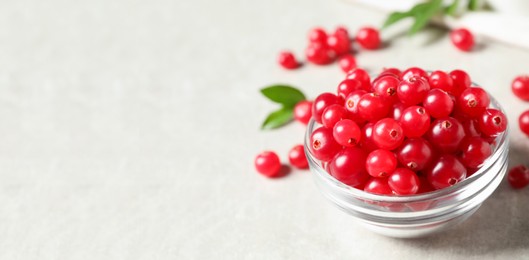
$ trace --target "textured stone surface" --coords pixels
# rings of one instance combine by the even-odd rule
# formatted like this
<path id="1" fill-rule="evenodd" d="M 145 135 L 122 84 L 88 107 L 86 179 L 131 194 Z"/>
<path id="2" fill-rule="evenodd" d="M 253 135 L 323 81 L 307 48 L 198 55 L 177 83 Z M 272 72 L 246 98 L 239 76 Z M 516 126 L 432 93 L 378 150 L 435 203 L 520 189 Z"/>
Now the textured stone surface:
<path id="1" fill-rule="evenodd" d="M 505 182 L 471 219 L 452 231 L 421 240 L 396 240 L 373 234 L 354 223 L 349 217 L 326 202 L 316 189 L 308 172 L 294 171 L 285 179 L 269 180 L 255 174 L 252 163 L 255 154 L 264 149 L 276 149 L 285 161 L 289 147 L 302 141 L 304 128 L 296 123 L 272 132 L 260 132 L 257 127 L 274 106 L 259 95 L 258 88 L 271 83 L 282 82 L 300 86 L 311 98 L 321 91 L 332 91 L 343 75 L 336 64 L 328 67 L 307 66 L 295 72 L 282 71 L 274 61 L 281 48 L 292 48 L 298 55 L 302 54 L 307 30 L 314 25 L 332 27 L 341 23 L 353 28 L 366 24 L 380 25 L 383 16 L 339 1 L 174 1 L 164 0 L 142 1 L 47 1 L 25 0 L 0 2 L 0 204 L 0 259 L 362 259 L 478 259 L 489 258 L 514 259 L 529 255 L 529 189 L 513 192 Z M 528 160 L 529 140 L 521 135 L 514 122 L 519 112 L 529 106 L 515 99 L 508 89 L 511 79 L 521 72 L 529 73 L 529 52 L 492 43 L 471 54 L 457 52 L 445 37 L 426 45 L 438 32 L 421 33 L 415 38 L 397 37 L 388 48 L 374 52 L 362 52 L 357 55 L 358 63 L 374 72 L 385 66 L 405 67 L 415 65 L 435 69 L 463 68 L 508 107 L 512 133 L 512 161 Z M 385 36 L 399 35 L 394 31 Z"/>

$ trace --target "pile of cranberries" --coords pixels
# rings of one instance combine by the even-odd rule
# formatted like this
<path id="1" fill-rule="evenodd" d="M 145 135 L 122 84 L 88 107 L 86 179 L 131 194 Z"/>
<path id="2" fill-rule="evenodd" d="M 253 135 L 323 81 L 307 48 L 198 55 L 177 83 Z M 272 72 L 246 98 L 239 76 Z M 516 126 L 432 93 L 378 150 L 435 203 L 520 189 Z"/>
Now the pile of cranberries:
<path id="1" fill-rule="evenodd" d="M 385 69 L 379 76 L 372 80 L 366 71 L 359 69 L 352 70 L 338 86 L 336 93 L 322 93 L 313 101 L 312 117 L 320 126 L 311 133 L 309 146 L 312 154 L 334 178 L 345 184 L 371 193 L 387 195 L 410 195 L 445 188 L 460 182 L 475 172 L 492 153 L 496 136 L 505 131 L 507 124 L 507 119 L 501 111 L 490 107 L 489 95 L 480 87 L 471 85 L 471 80 L 468 74 L 461 70 L 455 70 L 448 73 L 441 71 L 427 72 L 420 68 L 414 67 L 403 71 L 393 68 Z"/>

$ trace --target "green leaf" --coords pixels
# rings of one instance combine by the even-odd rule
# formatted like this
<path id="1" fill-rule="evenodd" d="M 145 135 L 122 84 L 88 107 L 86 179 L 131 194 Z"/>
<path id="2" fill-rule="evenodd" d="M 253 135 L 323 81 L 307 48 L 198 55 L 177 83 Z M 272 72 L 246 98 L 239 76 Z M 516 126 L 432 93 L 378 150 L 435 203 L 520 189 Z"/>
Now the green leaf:
<path id="1" fill-rule="evenodd" d="M 274 102 L 279 103 L 286 107 L 290 107 L 290 108 L 294 107 L 297 103 L 306 99 L 305 95 L 299 90 L 291 86 L 285 85 L 274 85 L 261 89 L 261 93 L 269 99 Z"/>
<path id="2" fill-rule="evenodd" d="M 284 107 L 280 109 L 268 115 L 268 116 L 263 123 L 261 129 L 265 130 L 277 128 L 289 122 L 293 119 L 293 108 Z"/>
<path id="3" fill-rule="evenodd" d="M 447 15 L 454 16 L 456 15 L 456 12 L 459 5 L 459 0 L 455 0 L 452 4 L 446 7 L 445 12 Z"/>
<path id="4" fill-rule="evenodd" d="M 479 0 L 470 0 L 469 3 L 468 8 L 470 9 L 468 10 L 474 11 L 479 9 Z"/>
<path id="5" fill-rule="evenodd" d="M 441 10 L 442 6 L 442 0 L 433 0 L 420 9 L 421 11 L 417 11 L 414 13 L 415 19 L 415 21 L 409 31 L 409 36 L 413 35 L 419 31 L 425 26 L 427 25 L 430 20 L 437 12 Z M 422 8 L 424 8 L 424 12 L 423 10 L 422 12 Z"/>
<path id="6" fill-rule="evenodd" d="M 403 19 L 414 16 L 413 15 L 413 14 L 409 12 L 394 12 L 390 14 L 384 23 L 382 27 L 382 29 L 386 28 L 395 23 Z"/>

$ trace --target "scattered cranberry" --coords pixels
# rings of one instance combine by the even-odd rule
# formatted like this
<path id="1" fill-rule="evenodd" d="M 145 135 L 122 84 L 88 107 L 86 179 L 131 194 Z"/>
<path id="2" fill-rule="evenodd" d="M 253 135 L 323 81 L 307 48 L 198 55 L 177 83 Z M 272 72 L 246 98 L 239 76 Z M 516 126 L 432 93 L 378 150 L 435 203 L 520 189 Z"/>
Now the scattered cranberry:
<path id="1" fill-rule="evenodd" d="M 313 105 L 311 101 L 304 100 L 306 101 L 301 101 L 296 104 L 294 108 L 293 115 L 294 113 L 294 119 L 301 123 L 307 125 L 312 116 L 312 107 Z"/>
<path id="2" fill-rule="evenodd" d="M 398 195 L 409 195 L 416 194 L 419 189 L 420 182 L 418 177 L 416 173 L 408 169 L 404 168 L 398 168 L 388 177 L 388 183 L 393 192 Z"/>
<path id="3" fill-rule="evenodd" d="M 417 67 L 411 67 L 402 72 L 401 77 L 402 80 L 407 80 L 413 77 L 424 78 L 422 79 L 428 80 L 428 73 L 422 69 Z"/>
<path id="4" fill-rule="evenodd" d="M 374 125 L 373 132 L 373 141 L 379 148 L 383 149 L 392 150 L 400 146 L 404 139 L 403 129 L 397 121 L 393 119 L 389 118 L 385 118 L 380 120 Z"/>
<path id="5" fill-rule="evenodd" d="M 409 106 L 418 104 L 422 102 L 430 89 L 430 86 L 424 78 L 416 76 L 412 76 L 402 81 L 401 81 L 397 89 L 397 93 L 398 97 L 403 104 Z"/>
<path id="6" fill-rule="evenodd" d="M 373 177 L 386 177 L 396 169 L 397 165 L 397 161 L 396 157 L 394 153 L 390 151 L 382 149 L 378 149 L 369 153 L 367 157 L 366 164 L 365 166 L 368 173 Z"/>
<path id="7" fill-rule="evenodd" d="M 345 79 L 338 85 L 337 92 L 338 96 L 342 97 L 344 100 L 353 92 L 357 90 L 361 90 L 362 89 L 362 85 L 360 81 L 352 79 Z"/>
<path id="8" fill-rule="evenodd" d="M 345 27 L 341 26 L 338 26 L 335 31 L 334 34 L 334 35 L 349 39 L 350 38 L 349 35 L 348 31 Z"/>
<path id="9" fill-rule="evenodd" d="M 348 119 L 345 119 L 338 122 L 334 125 L 333 132 L 333 136 L 338 143 L 343 146 L 350 147 L 358 145 L 360 142 L 362 134 L 360 127 L 353 121 Z"/>
<path id="10" fill-rule="evenodd" d="M 429 83 L 431 88 L 434 89 L 440 89 L 449 92 L 452 90 L 453 86 L 453 81 L 449 74 L 445 72 L 441 71 L 438 70 L 431 73 L 429 77 Z"/>
<path id="11" fill-rule="evenodd" d="M 419 171 L 425 169 L 426 167 L 431 161 L 433 157 L 433 150 L 431 146 L 427 141 L 422 138 L 414 138 L 405 140 L 396 153 L 399 162 L 402 165 L 413 171 Z"/>
<path id="12" fill-rule="evenodd" d="M 288 156 L 291 165 L 295 167 L 300 169 L 304 169 L 308 168 L 308 162 L 306 157 L 305 154 L 303 145 L 300 144 L 295 146 L 289 151 Z"/>
<path id="13" fill-rule="evenodd" d="M 489 136 L 494 136 L 500 133 L 505 131 L 507 126 L 507 119 L 505 115 L 500 111 L 496 109 L 489 108 L 484 111 L 478 118 L 478 126 L 480 130 L 484 135 Z"/>
<path id="14" fill-rule="evenodd" d="M 316 27 L 309 31 L 308 37 L 309 41 L 309 42 L 318 43 L 326 43 L 327 39 L 327 34 L 324 29 Z"/>
<path id="15" fill-rule="evenodd" d="M 348 111 L 345 109 L 343 105 L 334 104 L 327 107 L 322 115 L 322 123 L 325 127 L 329 128 L 333 128 L 336 123 L 341 120 L 347 118 Z"/>
<path id="16" fill-rule="evenodd" d="M 312 108 L 312 115 L 315 121 L 319 123 L 322 123 L 322 115 L 325 109 L 329 106 L 335 104 L 339 104 L 340 102 L 339 97 L 331 93 L 322 93 L 314 100 Z"/>
<path id="17" fill-rule="evenodd" d="M 336 55 L 334 51 L 327 46 L 323 44 L 317 43 L 315 43 L 308 46 L 305 53 L 306 55 L 307 60 L 312 63 L 318 65 L 325 65 L 331 63 L 334 59 Z"/>
<path id="18" fill-rule="evenodd" d="M 284 51 L 279 54 L 278 61 L 281 66 L 286 69 L 294 69 L 298 68 L 300 64 L 298 62 L 295 57 L 292 53 L 287 51 Z"/>
<path id="19" fill-rule="evenodd" d="M 369 176 L 365 170 L 366 153 L 362 149 L 355 147 L 351 147 L 341 150 L 334 158 L 330 164 L 330 174 L 343 183 L 354 187 L 363 185 L 369 178 Z"/>
<path id="20" fill-rule="evenodd" d="M 454 30 L 450 33 L 450 37 L 453 44 L 459 49 L 463 51 L 470 51 L 474 46 L 474 37 L 472 33 L 468 30 L 463 28 Z"/>
<path id="21" fill-rule="evenodd" d="M 529 136 L 529 110 L 524 111 L 519 117 L 519 126 L 521 130 L 525 135 Z"/>
<path id="22" fill-rule="evenodd" d="M 345 54 L 339 58 L 339 65 L 343 71 L 347 73 L 348 72 L 356 68 L 357 66 L 355 57 L 351 54 Z"/>
<path id="23" fill-rule="evenodd" d="M 476 117 L 482 114 L 489 105 L 490 104 L 490 100 L 487 93 L 482 89 L 478 87 L 471 87 L 464 90 L 459 97 L 457 101 L 458 106 L 462 113 L 469 117 Z"/>
<path id="24" fill-rule="evenodd" d="M 370 27 L 364 27 L 359 30 L 356 36 L 356 40 L 360 46 L 366 49 L 371 50 L 378 49 L 381 43 L 381 42 L 378 30 L 375 29 Z"/>
<path id="25" fill-rule="evenodd" d="M 463 164 L 455 157 L 451 155 L 443 155 L 437 159 L 434 163 L 432 167 L 426 172 L 428 180 L 436 189 L 440 189 L 452 186 L 456 184 L 465 179 L 467 171 Z"/>
<path id="26" fill-rule="evenodd" d="M 465 89 L 470 87 L 471 85 L 471 80 L 469 76 L 465 71 L 459 70 L 454 70 L 449 73 L 449 74 L 452 79 L 453 83 L 452 91 L 451 89 L 447 92 L 451 94 L 455 97 L 458 97 Z"/>
<path id="27" fill-rule="evenodd" d="M 366 91 L 371 91 L 371 82 L 369 74 L 364 70 L 359 68 L 357 68 L 347 73 L 346 79 L 355 79 L 361 82 L 362 86 L 362 89 Z"/>
<path id="28" fill-rule="evenodd" d="M 280 160 L 276 153 L 275 153 L 271 151 L 265 151 L 257 155 L 254 162 L 256 170 L 263 175 L 267 177 L 277 177 L 280 171 L 281 165 Z"/>
<path id="29" fill-rule="evenodd" d="M 525 101 L 529 101 L 529 76 L 527 75 L 523 75 L 515 78 L 512 83 L 512 90 L 515 95 L 519 98 Z"/>
<path id="30" fill-rule="evenodd" d="M 351 49 L 351 43 L 348 37 L 345 36 L 341 34 L 334 34 L 336 35 L 332 35 L 327 38 L 327 44 L 337 55 L 341 55 L 349 53 Z"/>
<path id="31" fill-rule="evenodd" d="M 492 154 L 492 149 L 489 143 L 483 139 L 479 137 L 467 137 L 461 142 L 460 149 L 462 152 L 460 160 L 466 168 L 471 168 L 475 169 L 482 165 L 485 160 Z"/>
<path id="32" fill-rule="evenodd" d="M 419 106 L 412 106 L 405 109 L 400 119 L 400 123 L 404 132 L 404 135 L 409 138 L 414 138 L 423 136 L 429 129 L 430 125 L 430 116 L 423 107 Z"/>
<path id="33" fill-rule="evenodd" d="M 321 127 L 313 131 L 310 140 L 310 148 L 315 158 L 322 161 L 329 161 L 343 148 L 336 141 L 333 136 L 333 130 L 325 127 Z"/>
<path id="34" fill-rule="evenodd" d="M 436 119 L 448 117 L 452 113 L 454 106 L 454 101 L 448 93 L 441 89 L 434 88 L 429 91 L 426 96 L 423 102 L 423 106 L 426 110 L 429 115 Z"/>
<path id="35" fill-rule="evenodd" d="M 510 170 L 507 178 L 510 185 L 515 189 L 521 189 L 529 185 L 529 170 L 523 165 L 518 165 Z"/>
<path id="36" fill-rule="evenodd" d="M 392 195 L 393 193 L 388 183 L 388 182 L 387 178 L 370 178 L 368 182 L 366 183 L 364 187 L 364 191 L 375 194 L 384 195 Z"/>

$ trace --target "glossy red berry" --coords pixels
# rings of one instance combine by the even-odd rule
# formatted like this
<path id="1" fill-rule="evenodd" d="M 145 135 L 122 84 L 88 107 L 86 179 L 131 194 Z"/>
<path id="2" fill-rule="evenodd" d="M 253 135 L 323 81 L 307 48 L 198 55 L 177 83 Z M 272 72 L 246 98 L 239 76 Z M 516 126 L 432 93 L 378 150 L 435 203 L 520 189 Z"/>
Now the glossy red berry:
<path id="1" fill-rule="evenodd" d="M 364 187 L 364 191 L 374 194 L 385 195 L 392 195 L 393 193 L 390 187 L 389 188 L 388 179 L 386 178 L 370 178 L 367 182 Z"/>
<path id="2" fill-rule="evenodd" d="M 325 109 L 329 106 L 335 104 L 340 104 L 340 100 L 339 97 L 331 93 L 322 93 L 314 100 L 312 108 L 312 115 L 315 121 L 321 124 L 322 122 L 322 115 Z"/>
<path id="3" fill-rule="evenodd" d="M 400 121 L 402 115 L 404 110 L 406 109 L 406 106 L 403 104 L 399 102 L 398 102 L 394 104 L 390 112 L 390 117 L 398 121 Z"/>
<path id="4" fill-rule="evenodd" d="M 348 72 L 356 68 L 357 66 L 356 60 L 354 56 L 351 54 L 345 54 L 341 56 L 338 61 L 339 65 L 342 70 L 343 71 L 347 73 Z"/>
<path id="5" fill-rule="evenodd" d="M 457 101 L 460 111 L 469 117 L 476 117 L 482 114 L 489 105 L 490 101 L 489 97 L 486 91 L 481 88 L 477 87 L 471 87 L 464 90 L 458 98 Z"/>
<path id="6" fill-rule="evenodd" d="M 388 150 L 392 150 L 396 148 L 402 144 L 404 137 L 403 129 L 397 121 L 393 119 L 389 118 L 385 118 L 380 120 L 374 125 L 373 130 L 373 141 L 379 148 Z"/>
<path id="7" fill-rule="evenodd" d="M 336 104 L 334 104 L 327 107 L 322 115 L 322 125 L 328 128 L 333 128 L 335 124 L 339 121 L 348 117 L 348 112 L 344 107 L 344 106 Z"/>
<path id="8" fill-rule="evenodd" d="M 441 71 L 438 70 L 431 73 L 429 77 L 429 82 L 431 89 L 440 89 L 449 92 L 452 90 L 453 86 L 453 81 L 449 74 L 445 72 Z"/>
<path id="9" fill-rule="evenodd" d="M 453 44 L 459 49 L 463 51 L 470 51 L 474 46 L 474 36 L 469 30 L 462 28 L 459 29 L 454 30 L 450 33 L 450 37 Z"/>
<path id="10" fill-rule="evenodd" d="M 386 177 L 396 169 L 397 165 L 397 161 L 396 157 L 394 153 L 390 151 L 382 149 L 376 149 L 378 150 L 371 151 L 368 155 L 366 161 L 366 169 L 369 174 L 373 177 Z"/>
<path id="11" fill-rule="evenodd" d="M 331 63 L 334 59 L 336 55 L 334 51 L 327 46 L 323 44 L 321 44 L 316 43 L 308 46 L 305 52 L 306 57 L 308 61 L 314 64 L 319 65 L 325 65 Z"/>
<path id="12" fill-rule="evenodd" d="M 403 80 L 407 80 L 411 78 L 412 77 L 417 77 L 425 79 L 427 81 L 429 77 L 428 78 L 428 73 L 422 69 L 417 67 L 410 67 L 402 72 L 401 75 L 401 79 Z"/>
<path id="13" fill-rule="evenodd" d="M 294 69 L 298 68 L 300 64 L 298 62 L 292 52 L 284 51 L 280 53 L 278 58 L 278 62 L 283 68 L 288 69 Z"/>
<path id="14" fill-rule="evenodd" d="M 433 187 L 437 189 L 440 189 L 452 186 L 460 182 L 466 178 L 467 171 L 463 164 L 455 157 L 451 155 L 443 155 L 436 160 L 433 165 L 430 169 L 426 171 L 426 175 L 428 180 Z"/>
<path id="15" fill-rule="evenodd" d="M 486 136 L 494 136 L 501 133 L 505 131 L 507 127 L 507 119 L 505 115 L 500 111 L 496 109 L 488 108 L 490 109 L 486 109 L 478 118 L 477 117 L 479 130 Z"/>
<path id="16" fill-rule="evenodd" d="M 384 98 L 373 93 L 369 93 L 362 96 L 359 101 L 358 106 L 358 115 L 362 118 L 370 122 L 374 122 L 387 116 L 391 108 L 391 104 L 385 101 Z"/>
<path id="17" fill-rule="evenodd" d="M 353 92 L 357 90 L 361 90 L 362 88 L 361 82 L 357 80 L 351 79 L 345 79 L 338 85 L 337 92 L 338 96 L 342 97 L 344 100 Z"/>
<path id="18" fill-rule="evenodd" d="M 519 117 L 519 125 L 520 129 L 525 135 L 529 136 L 529 110 L 525 110 Z"/>
<path id="19" fill-rule="evenodd" d="M 422 102 L 430 89 L 430 87 L 426 80 L 421 77 L 413 76 L 402 81 L 401 81 L 397 89 L 397 94 L 399 99 L 403 104 L 409 106 L 416 105 Z"/>
<path id="20" fill-rule="evenodd" d="M 519 165 L 517 166 L 512 168 L 509 172 L 507 178 L 510 185 L 515 189 L 521 189 L 529 185 L 529 169 L 528 169 L 523 165 Z"/>
<path id="21" fill-rule="evenodd" d="M 317 27 L 309 31 L 308 36 L 309 42 L 318 43 L 326 43 L 327 39 L 327 34 L 324 29 Z"/>
<path id="22" fill-rule="evenodd" d="M 296 145 L 289 151 L 288 156 L 291 165 L 295 167 L 300 169 L 304 169 L 308 168 L 308 162 L 305 154 L 303 145 Z"/>
<path id="23" fill-rule="evenodd" d="M 294 119 L 301 123 L 306 124 L 309 122 L 312 116 L 312 107 L 313 105 L 311 101 L 304 100 L 297 103 L 294 108 L 293 112 L 294 116 Z"/>
<path id="24" fill-rule="evenodd" d="M 348 30 L 343 26 L 338 26 L 335 31 L 334 34 L 334 35 L 345 38 L 349 39 L 350 38 Z"/>
<path id="25" fill-rule="evenodd" d="M 463 126 L 465 134 L 465 136 L 469 137 L 479 137 L 481 136 L 481 132 L 478 130 L 477 121 L 474 119 L 467 119 L 461 122 Z"/>
<path id="26" fill-rule="evenodd" d="M 264 151 L 259 154 L 256 157 L 254 162 L 256 170 L 261 174 L 267 177 L 277 177 L 280 171 L 281 165 L 280 160 L 276 153 L 275 153 L 271 151 Z"/>
<path id="27" fill-rule="evenodd" d="M 345 100 L 345 102 L 344 106 L 349 112 L 350 117 L 356 122 L 358 123 L 366 121 L 364 119 L 360 117 L 358 110 L 359 101 L 363 95 L 367 94 L 368 93 L 364 90 L 356 90 L 349 94 Z"/>
<path id="28" fill-rule="evenodd" d="M 330 164 L 330 174 L 338 180 L 343 183 L 353 187 L 363 186 L 369 177 L 365 169 L 366 153 L 362 149 L 355 147 L 351 147 L 341 150 L 334 158 Z"/>
<path id="29" fill-rule="evenodd" d="M 367 123 L 362 129 L 361 146 L 364 150 L 368 151 L 372 151 L 373 150 L 378 149 L 378 147 L 375 143 L 373 139 L 373 135 L 374 123 Z"/>
<path id="30" fill-rule="evenodd" d="M 334 125 L 333 132 L 333 137 L 339 144 L 343 146 L 350 147 L 356 146 L 361 142 L 362 133 L 360 127 L 353 120 L 345 119 L 338 122 Z"/>
<path id="31" fill-rule="evenodd" d="M 431 185 L 429 181 L 428 181 L 426 176 L 423 175 L 419 177 L 420 185 L 419 184 L 419 189 L 417 193 L 418 194 L 420 194 L 430 192 L 435 190 L 435 188 Z"/>
<path id="32" fill-rule="evenodd" d="M 400 70 L 396 68 L 384 68 L 381 74 L 382 75 L 386 75 L 390 74 L 395 76 L 396 77 L 400 79 L 402 73 L 401 70 Z"/>
<path id="33" fill-rule="evenodd" d="M 492 149 L 489 143 L 483 139 L 479 137 L 465 137 L 460 145 L 460 149 L 462 153 L 460 157 L 460 160 L 466 168 L 477 168 L 482 165 L 485 160 L 492 154 Z"/>
<path id="34" fill-rule="evenodd" d="M 380 46 L 381 42 L 378 30 L 375 29 L 370 27 L 365 27 L 363 28 L 362 28 L 358 31 L 355 39 L 358 44 L 365 49 L 372 50 L 378 49 Z"/>
<path id="35" fill-rule="evenodd" d="M 427 141 L 422 138 L 413 138 L 411 139 L 406 139 L 396 152 L 398 160 L 400 164 L 411 170 L 416 171 L 420 171 L 424 169 L 429 165 L 433 158 L 433 150 L 431 146 Z"/>
<path id="36" fill-rule="evenodd" d="M 400 124 L 402 127 L 405 136 L 409 138 L 420 137 L 424 135 L 429 129 L 430 125 L 430 116 L 423 107 L 419 106 L 410 106 L 404 110 L 402 115 L 400 119 Z"/>
<path id="37" fill-rule="evenodd" d="M 336 34 L 328 36 L 327 40 L 327 44 L 337 55 L 341 55 L 349 53 L 351 49 L 351 43 L 348 37 L 343 36 L 345 35 L 339 34 Z"/>
<path id="38" fill-rule="evenodd" d="M 512 83 L 511 86 L 513 93 L 519 98 L 525 101 L 529 101 L 529 75 L 523 75 L 515 78 Z"/>
<path id="39" fill-rule="evenodd" d="M 416 173 L 408 169 L 404 168 L 398 168 L 388 177 L 388 183 L 394 194 L 399 195 L 409 195 L 416 194 L 419 189 L 420 182 L 418 177 Z"/>
<path id="40" fill-rule="evenodd" d="M 461 123 L 457 119 L 450 117 L 446 117 L 448 118 L 438 119 L 433 122 L 427 134 L 428 140 L 432 144 L 434 148 L 446 153 L 451 153 L 455 152 L 458 148 L 465 135 L 463 127 Z"/>
<path id="41" fill-rule="evenodd" d="M 448 117 L 452 113 L 454 106 L 454 101 L 448 93 L 441 89 L 431 89 L 427 94 L 423 102 L 423 106 L 431 117 L 438 119 Z"/>
<path id="42" fill-rule="evenodd" d="M 400 83 L 399 79 L 398 79 L 393 76 L 387 75 L 388 76 L 383 76 L 376 79 L 373 84 L 373 92 L 381 96 L 388 102 L 393 103 L 391 104 L 398 102 L 397 89 Z"/>
<path id="43" fill-rule="evenodd" d="M 464 71 L 460 70 L 454 70 L 449 73 L 449 74 L 452 79 L 453 83 L 453 85 L 452 90 L 448 91 L 448 93 L 453 95 L 454 97 L 458 97 L 465 89 L 470 87 L 471 85 L 471 79 L 469 75 Z"/>
<path id="44" fill-rule="evenodd" d="M 346 77 L 348 79 L 355 79 L 361 82 L 362 88 L 363 90 L 367 91 L 371 91 L 371 80 L 369 75 L 365 70 L 358 68 L 356 68 L 349 72 L 348 73 Z"/>
<path id="45" fill-rule="evenodd" d="M 314 157 L 319 160 L 324 161 L 330 161 L 342 148 L 342 146 L 338 144 L 335 140 L 333 136 L 333 130 L 325 127 L 321 127 L 313 131 L 311 135 L 310 142 L 310 149 Z"/>

